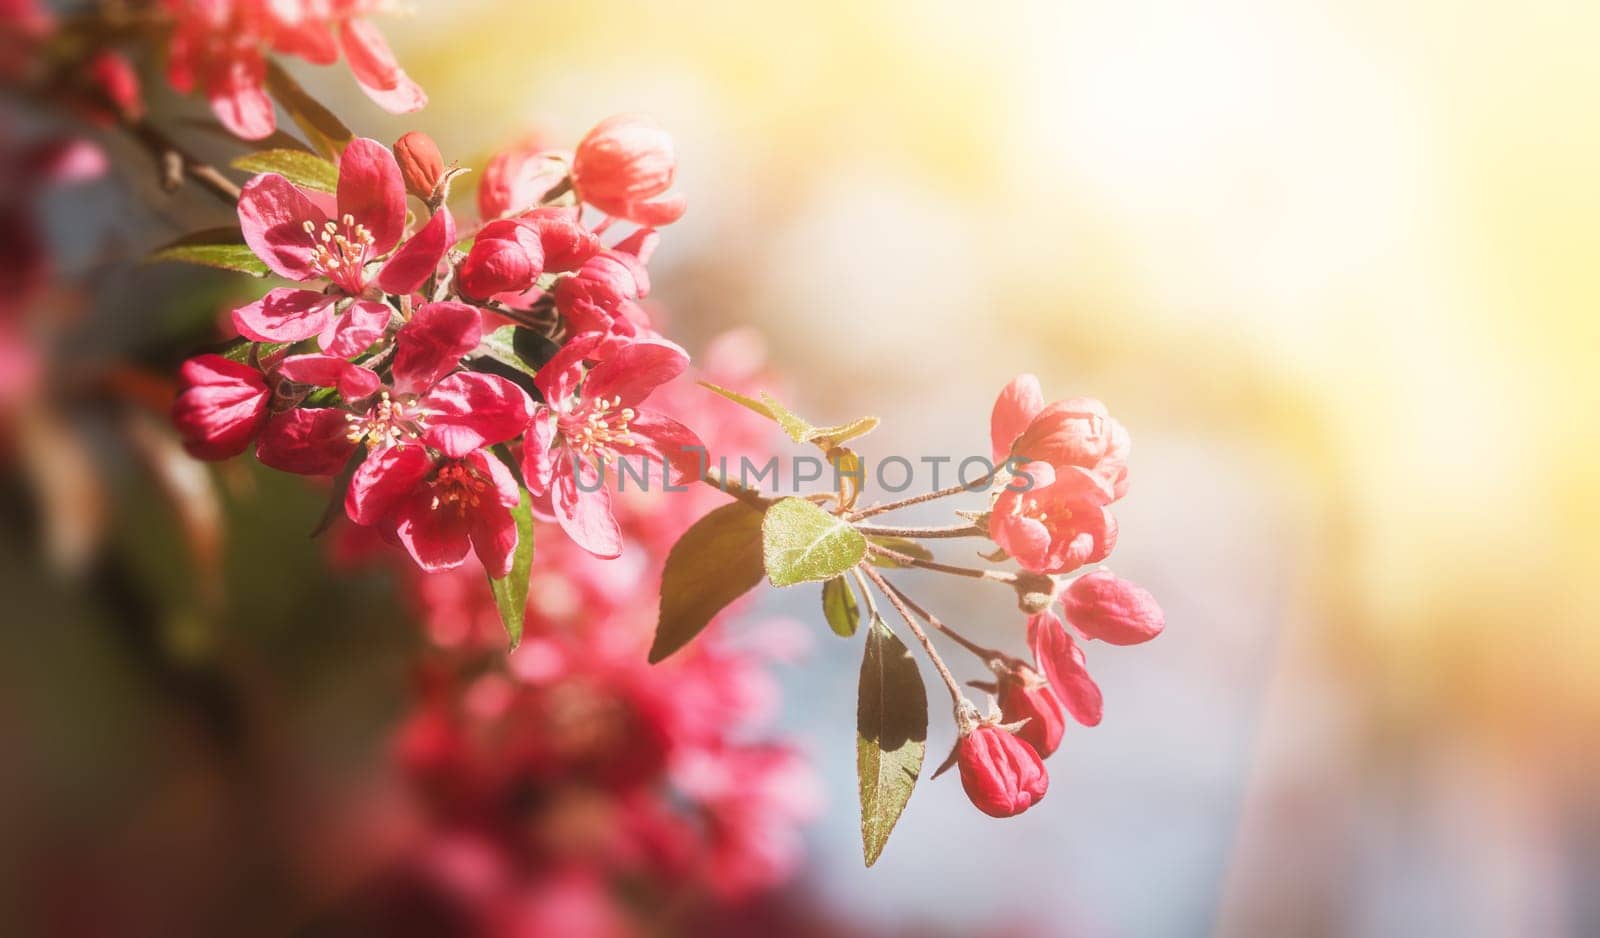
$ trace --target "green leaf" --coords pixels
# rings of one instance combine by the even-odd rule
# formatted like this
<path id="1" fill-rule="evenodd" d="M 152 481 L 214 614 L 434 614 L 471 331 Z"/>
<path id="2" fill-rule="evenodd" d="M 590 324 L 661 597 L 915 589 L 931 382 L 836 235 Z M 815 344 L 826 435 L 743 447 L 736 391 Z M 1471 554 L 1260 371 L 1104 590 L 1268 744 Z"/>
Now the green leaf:
<path id="1" fill-rule="evenodd" d="M 777 421 L 776 415 L 764 404 L 740 393 L 701 379 L 698 383 L 703 387 L 716 393 L 768 419 Z"/>
<path id="2" fill-rule="evenodd" d="M 522 488 L 519 505 L 511 511 L 517 526 L 518 542 L 509 573 L 503 578 L 490 577 L 490 585 L 501 620 L 508 636 L 510 648 L 515 649 L 521 641 L 525 617 L 531 570 L 535 549 L 535 537 L 529 492 Z"/>
<path id="3" fill-rule="evenodd" d="M 324 156 L 331 160 L 337 160 L 354 135 L 327 107 L 313 97 L 277 62 L 268 58 L 266 84 L 271 95 L 306 136 L 309 143 Z"/>
<path id="4" fill-rule="evenodd" d="M 840 575 L 861 561 L 866 551 L 866 538 L 850 524 L 803 498 L 789 497 L 778 501 L 768 508 L 762 525 L 763 559 L 768 578 L 774 586 L 782 587 L 810 581 L 826 580 Z"/>
<path id="5" fill-rule="evenodd" d="M 761 396 L 762 401 L 783 430 L 793 441 L 798 443 L 807 441 L 813 429 L 810 424 L 790 411 L 770 395 L 763 392 Z"/>
<path id="6" fill-rule="evenodd" d="M 663 571 L 659 619 L 648 661 L 658 663 L 692 641 L 720 611 L 759 583 L 763 573 L 761 554 L 763 512 L 742 501 L 735 501 L 711 511 L 688 529 L 671 548 Z"/>
<path id="7" fill-rule="evenodd" d="M 831 427 L 811 428 L 804 437 L 806 441 L 815 443 L 823 448 L 827 449 L 870 432 L 881 423 L 877 417 L 865 416 L 845 424 Z"/>
<path id="8" fill-rule="evenodd" d="M 920 560 L 933 560 L 934 556 L 931 550 L 919 542 L 904 538 L 891 536 L 871 536 L 871 543 L 898 553 L 913 557 Z M 875 566 L 886 568 L 901 568 L 907 566 L 899 561 L 884 557 L 876 554 L 870 561 Z"/>
<path id="9" fill-rule="evenodd" d="M 174 261 L 207 266 L 247 274 L 254 277 L 265 277 L 270 271 L 267 265 L 257 257 L 245 243 L 237 226 L 225 226 L 191 233 L 155 251 L 146 258 L 147 263 Z"/>
<path id="10" fill-rule="evenodd" d="M 860 614 L 858 605 L 853 591 L 845 577 L 841 576 L 829 580 L 824 583 L 822 591 L 822 605 L 825 618 L 832 630 L 841 637 L 852 637 L 859 627 Z"/>
<path id="11" fill-rule="evenodd" d="M 291 149 L 270 149 L 245 154 L 233 160 L 230 165 L 237 169 L 255 174 L 276 173 L 300 187 L 331 193 L 336 192 L 338 179 L 338 169 L 332 162 L 307 151 Z"/>
<path id="12" fill-rule="evenodd" d="M 919 670 L 908 649 L 879 617 L 870 622 L 860 674 L 857 717 L 857 757 L 861 812 L 861 831 L 866 866 L 876 863 L 916 784 L 925 756 L 928 717 L 926 691 Z"/>

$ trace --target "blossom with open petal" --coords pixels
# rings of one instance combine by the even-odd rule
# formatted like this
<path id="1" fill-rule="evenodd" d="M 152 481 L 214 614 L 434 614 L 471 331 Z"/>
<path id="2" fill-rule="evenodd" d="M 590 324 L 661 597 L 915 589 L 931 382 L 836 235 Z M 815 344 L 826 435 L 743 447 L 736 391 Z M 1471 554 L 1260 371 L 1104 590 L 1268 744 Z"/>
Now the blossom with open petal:
<path id="1" fill-rule="evenodd" d="M 263 174 L 250 181 L 241 192 L 238 211 L 244 240 L 274 273 L 301 282 L 327 280 L 329 290 L 277 288 L 258 301 L 234 310 L 233 321 L 240 334 L 254 341 L 291 342 L 316 336 L 325 352 L 346 357 L 359 353 L 383 335 L 393 313 L 378 291 L 404 294 L 416 290 L 435 270 L 454 237 L 453 220 L 443 208 L 397 251 L 405 226 L 405 189 L 398 166 L 389 149 L 372 140 L 359 137 L 348 145 L 339 165 L 336 219 L 328 219 L 314 197 L 277 174 Z M 392 251 L 394 255 L 374 273 L 372 264 Z"/>
<path id="2" fill-rule="evenodd" d="M 519 540 L 512 509 L 521 501 L 516 479 L 500 460 L 480 449 L 454 454 L 420 446 L 392 446 L 374 453 L 357 468 L 346 496 L 345 507 L 350 519 L 361 525 L 381 525 L 401 543 L 422 569 L 432 572 L 457 568 L 474 552 L 492 576 L 506 576 Z"/>
<path id="3" fill-rule="evenodd" d="M 1086 726 L 1098 726 L 1103 714 L 1103 699 L 1100 689 L 1088 672 L 1084 654 L 1056 616 L 1047 612 L 1029 617 L 1027 625 L 1027 639 L 1039 670 L 1047 680 L 1050 688 L 1076 721 Z"/>
<path id="4" fill-rule="evenodd" d="M 299 56 L 317 65 L 333 64 L 343 54 L 359 84 L 372 100 L 392 113 L 407 113 L 426 105 L 426 96 L 399 66 L 379 30 L 363 17 L 383 6 L 375 0 L 167 0 L 165 6 L 174 23 L 168 47 L 168 81 L 183 94 L 201 88 L 218 119 L 229 131 L 246 139 L 262 139 L 277 129 L 273 104 L 265 89 L 266 50 Z"/>
<path id="5" fill-rule="evenodd" d="M 607 475 L 625 472 L 619 461 L 629 458 L 631 470 L 647 472 L 665 466 L 674 482 L 698 475 L 700 440 L 690 429 L 665 416 L 638 406 L 659 386 L 673 379 L 688 366 L 688 355 L 670 342 L 642 341 L 623 345 L 589 368 L 584 363 L 601 345 L 602 336 L 592 334 L 571 340 L 536 376 L 535 383 L 546 401 L 537 407 L 527 431 L 523 452 L 523 476 L 537 504 L 546 505 L 565 532 L 584 549 L 600 557 L 618 557 L 622 549 L 621 531 L 612 510 Z"/>
<path id="6" fill-rule="evenodd" d="M 1109 482 L 1114 498 L 1120 498 L 1127 490 L 1127 459 L 1131 439 L 1122 424 L 1111 417 L 1102 403 L 1092 398 L 1073 398 L 1046 404 L 1037 378 L 1031 374 L 1020 375 L 1000 391 L 991 415 L 992 457 L 997 464 L 1009 458 L 1047 462 L 1058 469 L 1074 465 L 1092 470 Z"/>
<path id="7" fill-rule="evenodd" d="M 1025 463 L 996 497 L 989 519 L 989 537 L 1028 570 L 1049 574 L 1061 573 L 1104 559 L 1115 546 L 1117 531 L 1116 519 L 1106 507 L 1112 499 L 1112 491 L 1104 479 L 1081 467 L 1069 466 L 1059 469 L 1046 462 Z"/>
<path id="8" fill-rule="evenodd" d="M 276 374 L 297 384 L 337 388 L 345 406 L 297 407 L 274 419 L 264 430 L 257 454 L 263 463 L 292 472 L 321 475 L 339 469 L 360 444 L 372 452 L 399 445 L 423 445 L 458 454 L 516 437 L 528 421 L 532 406 L 525 392 L 504 377 L 457 370 L 463 356 L 477 346 L 482 324 L 475 308 L 464 304 L 443 302 L 422 305 L 396 336 L 391 385 L 384 386 L 376 373 L 334 356 L 308 355 L 287 358 Z"/>

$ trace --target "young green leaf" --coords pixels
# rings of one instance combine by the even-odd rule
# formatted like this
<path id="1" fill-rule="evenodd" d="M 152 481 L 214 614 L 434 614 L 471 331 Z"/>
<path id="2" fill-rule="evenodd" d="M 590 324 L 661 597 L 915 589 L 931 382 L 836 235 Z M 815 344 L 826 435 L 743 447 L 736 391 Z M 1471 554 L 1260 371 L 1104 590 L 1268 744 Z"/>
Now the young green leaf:
<path id="1" fill-rule="evenodd" d="M 331 193 L 337 190 L 338 172 L 333 163 L 310 152 L 293 149 L 269 149 L 241 155 L 230 163 L 234 168 L 255 174 L 276 173 L 298 186 L 318 191 Z"/>
<path id="2" fill-rule="evenodd" d="M 866 551 L 866 538 L 850 524 L 803 498 L 789 496 L 768 507 L 762 526 L 763 558 L 768 578 L 774 586 L 782 587 L 810 581 L 826 580 L 840 575 L 861 561 Z"/>
<path id="3" fill-rule="evenodd" d="M 648 661 L 658 663 L 692 641 L 720 611 L 759 583 L 763 573 L 761 554 L 763 512 L 742 501 L 735 501 L 711 511 L 688 529 L 671 548 L 663 571 L 659 619 Z"/>
<path id="4" fill-rule="evenodd" d="M 933 560 L 934 556 L 931 550 L 921 543 L 901 537 L 875 535 L 870 538 L 871 543 L 889 550 L 921 560 Z M 898 568 L 907 566 L 899 561 L 874 554 L 870 561 L 873 565 L 885 568 Z"/>
<path id="5" fill-rule="evenodd" d="M 858 629 L 860 617 L 859 608 L 853 591 L 845 577 L 841 576 L 828 580 L 823 584 L 822 601 L 824 616 L 830 627 L 836 634 L 847 638 L 853 636 Z"/>
<path id="6" fill-rule="evenodd" d="M 761 395 L 761 400 L 784 431 L 794 442 L 800 443 L 808 440 L 813 428 L 809 423 L 792 412 L 770 395 L 764 392 Z"/>
<path id="7" fill-rule="evenodd" d="M 269 58 L 267 62 L 266 86 L 271 95 L 306 136 L 309 143 L 324 156 L 331 160 L 337 160 L 354 135 L 327 107 L 313 97 L 285 70 L 274 60 Z"/>
<path id="8" fill-rule="evenodd" d="M 880 618 L 874 617 L 869 626 L 859 681 L 857 724 L 857 753 L 862 838 L 866 866 L 872 866 L 879 857 L 916 784 L 925 756 L 928 717 L 926 691 L 918 668 L 909 651 Z"/>
<path id="9" fill-rule="evenodd" d="M 740 393 L 720 386 L 707 381 L 702 380 L 698 382 L 701 386 L 762 416 L 775 421 L 777 420 L 776 415 L 764 404 Z"/>
<path id="10" fill-rule="evenodd" d="M 518 506 L 512 511 L 517 527 L 518 545 L 513 556 L 512 567 L 506 577 L 489 579 L 495 603 L 512 649 L 518 646 L 522 638 L 532 563 L 534 556 L 535 538 L 529 493 L 524 489 Z"/>
<path id="11" fill-rule="evenodd" d="M 866 416 L 842 425 L 827 427 L 812 427 L 805 433 L 805 440 L 816 444 L 825 450 L 842 443 L 869 433 L 879 425 L 879 418 Z"/>
<path id="12" fill-rule="evenodd" d="M 146 259 L 147 263 L 175 261 L 207 266 L 247 274 L 254 277 L 265 277 L 271 270 L 258 258 L 244 242 L 243 237 L 237 226 L 226 226 L 194 232 L 156 250 Z"/>

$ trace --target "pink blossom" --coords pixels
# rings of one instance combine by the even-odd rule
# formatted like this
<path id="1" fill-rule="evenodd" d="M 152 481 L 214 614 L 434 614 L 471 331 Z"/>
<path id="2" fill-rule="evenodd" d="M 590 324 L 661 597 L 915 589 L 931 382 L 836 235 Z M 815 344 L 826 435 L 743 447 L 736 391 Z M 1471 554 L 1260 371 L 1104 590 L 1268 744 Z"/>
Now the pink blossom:
<path id="1" fill-rule="evenodd" d="M 524 391 L 499 376 L 457 370 L 462 357 L 476 347 L 482 334 L 476 310 L 464 304 L 444 302 L 423 305 L 396 335 L 391 385 L 385 388 L 376 373 L 333 356 L 307 355 L 286 359 L 276 374 L 301 385 L 337 388 L 346 406 L 295 407 L 268 425 L 256 454 L 266 464 L 288 471 L 310 474 L 330 473 L 344 464 L 359 443 L 371 453 L 391 446 L 419 444 L 458 454 L 515 437 L 526 423 L 531 407 Z"/>
<path id="2" fill-rule="evenodd" d="M 1055 616 L 1047 612 L 1030 617 L 1027 624 L 1027 637 L 1037 665 L 1052 689 L 1075 720 L 1086 726 L 1097 726 L 1103 716 L 1103 701 L 1101 691 L 1087 672 L 1084 654 Z"/>
<path id="3" fill-rule="evenodd" d="M 370 0 L 169 0 L 165 6 L 174 23 L 168 48 L 168 81 L 182 93 L 201 88 L 218 119 L 228 130 L 245 139 L 263 139 L 277 128 L 272 100 L 264 90 L 267 50 L 299 56 L 317 65 L 334 64 L 342 52 L 363 91 L 380 106 L 393 113 L 407 113 L 426 105 L 426 95 L 399 67 L 383 36 L 363 16 L 382 5 Z"/>
<path id="4" fill-rule="evenodd" d="M 669 224 L 681 217 L 687 206 L 682 195 L 660 197 L 673 183 L 676 165 L 671 136 L 648 118 L 630 115 L 618 115 L 601 122 L 581 140 L 575 152 L 571 173 L 572 183 L 581 200 L 610 216 L 653 227 Z"/>
<path id="5" fill-rule="evenodd" d="M 429 572 L 452 569 L 465 562 L 470 552 L 475 552 L 486 570 L 498 577 L 508 574 L 519 537 L 511 510 L 521 501 L 516 480 L 503 462 L 479 449 L 455 456 L 444 453 L 436 455 L 422 446 L 392 446 L 372 454 L 358 467 L 346 497 L 346 513 L 359 525 L 383 525 L 405 548 L 420 567 Z"/>
<path id="6" fill-rule="evenodd" d="M 1154 597 L 1146 590 L 1103 569 L 1099 569 L 1077 578 L 1062 595 L 1062 604 L 1066 619 L 1084 635 L 1119 645 L 1139 644 L 1155 637 L 1162 632 L 1165 622 L 1163 612 Z"/>
<path id="7" fill-rule="evenodd" d="M 1109 415 L 1103 403 L 1091 398 L 1074 398 L 1046 405 L 1036 376 L 1023 373 L 1004 388 L 996 400 L 991 417 L 992 457 L 997 464 L 1012 456 L 1020 460 L 1048 462 L 1058 470 L 1072 465 L 1092 470 L 1109 483 L 1114 499 L 1121 498 L 1127 490 L 1127 459 L 1131 440 L 1125 428 Z"/>
<path id="8" fill-rule="evenodd" d="M 1105 480 L 1081 467 L 1069 466 L 1059 470 L 1042 461 L 1026 463 L 997 496 L 989 520 L 989 537 L 1028 570 L 1049 574 L 1063 573 L 1106 558 L 1116 543 L 1117 521 L 1106 507 L 1113 496 Z"/>
<path id="9" fill-rule="evenodd" d="M 396 161 L 388 149 L 374 141 L 360 137 L 349 144 L 341 160 L 337 196 L 337 221 L 328 219 L 314 198 L 276 173 L 259 175 L 244 187 L 237 209 L 246 243 L 276 274 L 302 282 L 327 279 L 334 292 L 277 287 L 260 300 L 234 310 L 234 323 L 240 334 L 255 341 L 290 342 L 317 336 L 324 351 L 347 357 L 361 352 L 384 334 L 393 313 L 377 291 L 406 294 L 416 290 L 435 270 L 454 237 L 453 220 L 443 208 L 373 275 L 368 266 L 392 251 L 401 240 L 405 223 L 405 190 Z"/>
<path id="10" fill-rule="evenodd" d="M 675 481 L 698 476 L 699 459 L 690 449 L 701 445 L 697 435 L 677 421 L 638 406 L 659 386 L 673 379 L 687 367 L 688 357 L 680 348 L 665 342 L 643 341 L 625 345 L 588 369 L 584 362 L 601 343 L 598 336 L 572 340 L 538 372 L 535 382 L 546 402 L 538 406 L 528 428 L 523 455 L 523 476 L 536 499 L 550 504 L 555 518 L 574 541 L 599 557 L 617 557 L 622 551 L 621 531 L 613 514 L 606 474 L 620 472 L 619 459 L 630 458 L 634 469 L 668 466 Z"/>

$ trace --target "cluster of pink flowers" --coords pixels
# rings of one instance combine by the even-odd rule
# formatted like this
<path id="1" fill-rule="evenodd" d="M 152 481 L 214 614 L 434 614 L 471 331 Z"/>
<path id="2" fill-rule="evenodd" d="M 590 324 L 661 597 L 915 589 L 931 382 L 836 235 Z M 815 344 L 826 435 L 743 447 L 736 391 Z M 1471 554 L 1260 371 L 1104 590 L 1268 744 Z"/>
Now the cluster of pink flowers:
<path id="1" fill-rule="evenodd" d="M 815 788 L 798 752 L 761 739 L 777 698 L 768 667 L 781 642 L 765 641 L 760 653 L 731 646 L 717 628 L 667 665 L 645 663 L 659 598 L 653 589 L 672 543 L 725 495 L 703 484 L 674 494 L 587 484 L 605 461 L 632 455 L 678 482 L 699 476 L 699 446 L 735 457 L 766 453 L 772 425 L 693 384 L 700 375 L 730 387 L 770 387 L 758 341 L 735 331 L 710 343 L 695 375 L 683 350 L 660 335 L 644 300 L 655 229 L 642 226 L 607 247 L 601 237 L 616 221 L 670 220 L 656 198 L 672 177 L 670 143 L 640 119 L 610 120 L 585 137 L 573 159 L 520 147 L 496 157 L 479 196 L 482 219 L 459 227 L 442 197 L 450 175 L 431 140 L 409 133 L 391 149 L 361 138 L 345 147 L 333 197 L 263 174 L 245 185 L 238 209 L 245 240 L 273 272 L 299 285 L 275 288 L 232 313 L 242 346 L 187 361 L 172 414 L 191 454 L 223 459 L 251 449 L 266 466 L 312 476 L 348 475 L 343 506 L 351 526 L 333 543 L 346 559 L 365 556 L 373 533 L 410 554 L 402 569 L 432 645 L 415 710 L 397 735 L 398 760 L 426 809 L 426 835 L 413 851 L 413 879 L 452 908 L 469 934 L 635 933 L 649 909 L 625 884 L 648 881 L 656 899 L 726 901 L 778 883 L 799 861 L 798 825 L 814 811 Z M 521 642 L 504 668 L 483 669 L 485 660 L 504 654 L 505 632 L 486 577 L 507 574 L 520 539 L 513 513 L 525 488 L 539 525 Z M 484 359 L 492 332 L 535 322 L 554 350 L 537 370 L 520 374 Z M 407 191 L 431 212 L 407 231 Z M 572 164 L 574 179 L 528 171 Z M 585 204 L 605 213 L 585 220 Z"/>
<path id="2" fill-rule="evenodd" d="M 1100 567 L 1054 588 L 1064 616 L 1042 608 L 1026 620 L 1032 663 L 1001 655 L 991 660 L 999 713 L 964 728 L 957 753 L 963 786 L 974 804 L 990 816 L 1005 817 L 1020 813 L 1045 796 L 1049 779 L 1043 761 L 1060 747 L 1067 715 L 1086 727 L 1100 724 L 1103 708 L 1102 692 L 1088 672 L 1084 652 L 1073 635 L 1117 645 L 1139 644 L 1158 636 L 1165 626 L 1164 614 L 1150 592 Z M 1017 467 L 1014 476 L 996 494 L 987 525 L 991 539 L 1029 572 L 1058 576 L 1105 560 L 1115 546 L 1118 528 L 1109 506 L 1128 492 L 1129 434 L 1100 401 L 1076 397 L 1046 404 L 1038 380 L 1029 373 L 1015 378 L 999 395 L 990 418 L 993 461 Z"/>
<path id="3" fill-rule="evenodd" d="M 385 39 L 367 17 L 393 5 L 385 0 L 164 0 L 172 24 L 167 61 L 167 78 L 177 90 L 187 93 L 197 89 L 204 94 L 221 124 L 244 139 L 262 139 L 276 130 L 273 102 L 265 90 L 268 52 L 297 56 L 316 65 L 332 65 L 343 56 L 360 87 L 372 101 L 391 113 L 409 113 L 426 105 L 426 95 L 398 64 Z"/>
<path id="4" fill-rule="evenodd" d="M 543 204 L 543 191 L 528 206 L 475 224 L 465 253 L 452 250 L 461 232 L 443 199 L 423 201 L 432 214 L 407 232 L 407 190 L 447 184 L 432 144 L 412 133 L 397 146 L 402 159 L 374 140 L 356 138 L 341 155 L 335 198 L 298 187 L 276 173 L 260 175 L 245 185 L 237 208 L 245 241 L 273 272 L 302 285 L 276 288 L 232 313 L 248 355 L 204 355 L 185 364 L 173 416 L 192 455 L 225 459 L 251 446 L 267 466 L 308 475 L 331 475 L 354 464 L 344 504 L 349 518 L 403 545 L 422 569 L 433 572 L 459 567 L 471 551 L 496 578 L 509 572 L 519 539 L 511 510 L 520 503 L 518 469 L 538 517 L 556 521 L 576 543 L 600 557 L 618 557 L 623 539 L 606 486 L 591 483 L 607 464 L 632 456 L 667 473 L 661 483 L 697 478 L 702 441 L 689 428 L 645 404 L 655 390 L 685 371 L 689 356 L 655 330 L 639 300 L 649 292 L 646 265 L 658 235 L 644 226 L 608 248 L 582 218 L 582 204 Z M 610 211 L 638 207 L 609 200 L 618 192 L 651 193 L 671 175 L 669 142 L 631 129 L 643 121 L 611 120 L 592 131 L 579 146 L 575 167 L 597 149 L 609 159 L 578 192 L 601 191 Z M 521 382 L 466 364 L 483 362 L 485 335 L 504 324 L 533 322 L 540 313 L 544 337 L 560 349 Z"/>

